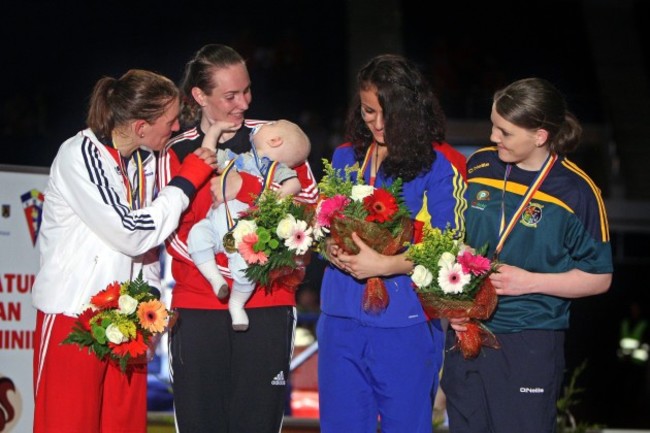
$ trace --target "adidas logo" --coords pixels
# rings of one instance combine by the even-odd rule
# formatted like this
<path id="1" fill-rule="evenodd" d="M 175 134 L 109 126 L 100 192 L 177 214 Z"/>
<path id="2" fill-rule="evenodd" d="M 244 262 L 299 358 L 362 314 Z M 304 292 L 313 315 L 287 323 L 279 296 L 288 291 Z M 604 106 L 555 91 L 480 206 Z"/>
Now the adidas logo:
<path id="1" fill-rule="evenodd" d="M 284 386 L 287 384 L 286 383 L 283 371 L 281 371 L 272 379 L 271 384 L 273 385 Z"/>

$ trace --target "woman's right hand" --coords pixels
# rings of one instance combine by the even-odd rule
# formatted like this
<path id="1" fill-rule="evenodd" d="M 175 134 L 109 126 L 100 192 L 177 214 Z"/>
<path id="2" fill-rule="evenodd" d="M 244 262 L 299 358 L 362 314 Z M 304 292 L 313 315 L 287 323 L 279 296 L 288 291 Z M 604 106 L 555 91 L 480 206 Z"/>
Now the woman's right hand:
<path id="1" fill-rule="evenodd" d="M 215 207 L 226 200 L 231 200 L 236 197 L 242 185 L 242 178 L 236 170 L 231 170 L 226 174 L 225 185 L 225 197 L 224 194 L 222 180 L 222 174 L 211 179 L 210 189 L 213 197 L 213 207 Z"/>

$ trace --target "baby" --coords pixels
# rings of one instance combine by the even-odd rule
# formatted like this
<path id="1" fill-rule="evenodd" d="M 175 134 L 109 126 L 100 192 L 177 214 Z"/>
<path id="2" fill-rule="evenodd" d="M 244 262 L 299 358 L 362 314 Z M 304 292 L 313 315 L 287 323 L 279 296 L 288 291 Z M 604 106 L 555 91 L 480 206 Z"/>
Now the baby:
<path id="1" fill-rule="evenodd" d="M 211 126 L 205 136 L 202 146 L 216 150 L 219 170 L 223 171 L 231 160 L 235 159 L 233 168 L 265 178 L 273 161 L 277 162 L 272 181 L 280 186 L 278 190 L 281 197 L 297 194 L 302 188 L 296 173 L 292 168 L 304 162 L 308 157 L 311 146 L 308 137 L 297 125 L 284 119 L 257 125 L 251 132 L 251 151 L 237 155 L 228 150 L 215 149 L 219 137 L 228 127 L 222 123 L 216 123 Z M 229 214 L 234 218 L 248 208 L 247 204 L 237 200 L 230 200 L 210 210 L 204 219 L 193 226 L 188 235 L 188 250 L 199 271 L 210 282 L 218 299 L 225 299 L 228 295 L 228 285 L 219 271 L 215 258 L 215 253 L 224 252 L 228 258 L 228 266 L 233 279 L 232 289 L 228 303 L 228 308 L 231 315 L 233 330 L 238 331 L 248 330 L 249 322 L 244 306 L 255 288 L 255 284 L 246 277 L 247 264 L 238 252 L 230 252 L 223 246 L 223 238 L 235 225 L 228 226 Z"/>

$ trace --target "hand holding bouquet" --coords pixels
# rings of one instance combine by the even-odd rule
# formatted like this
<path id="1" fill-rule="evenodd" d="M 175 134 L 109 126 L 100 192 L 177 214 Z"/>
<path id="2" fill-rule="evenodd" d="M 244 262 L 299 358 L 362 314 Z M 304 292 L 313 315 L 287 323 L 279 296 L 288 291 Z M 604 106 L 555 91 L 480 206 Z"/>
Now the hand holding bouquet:
<path id="1" fill-rule="evenodd" d="M 246 272 L 247 277 L 263 286 L 269 291 L 280 287 L 296 289 L 305 276 L 306 268 L 309 262 L 313 240 L 311 223 L 313 219 L 313 210 L 311 206 L 295 202 L 291 196 L 280 198 L 277 192 L 267 189 L 261 193 L 254 206 L 242 214 L 231 233 L 235 248 L 242 256 L 248 265 Z"/>
<path id="2" fill-rule="evenodd" d="M 114 282 L 90 299 L 90 306 L 80 314 L 71 333 L 63 340 L 62 344 L 76 344 L 82 348 L 86 347 L 100 359 L 108 359 L 118 362 L 122 372 L 126 371 L 127 365 L 147 362 L 147 352 L 158 341 L 158 337 L 173 325 L 172 315 L 154 293 L 154 289 L 145 282 L 140 274 L 134 281 Z"/>
<path id="3" fill-rule="evenodd" d="M 408 210 L 404 204 L 401 193 L 402 183 L 401 179 L 397 179 L 388 188 L 378 188 L 363 183 L 363 174 L 356 163 L 353 167 L 346 167 L 343 172 L 335 170 L 328 161 L 324 160 L 324 175 L 319 185 L 321 197 L 316 213 L 316 228 L 329 234 L 334 242 L 348 254 L 357 254 L 359 249 L 350 236 L 355 232 L 366 244 L 382 255 L 396 255 L 411 238 L 413 230 L 412 222 Z M 363 307 L 365 311 L 375 314 L 382 312 L 388 306 L 389 300 L 387 290 L 381 278 L 375 277 L 367 279 L 363 300 Z M 319 237 L 319 250 L 326 258 L 325 237 Z"/>
<path id="4" fill-rule="evenodd" d="M 497 295 L 488 277 L 492 273 L 496 271 L 497 264 L 484 257 L 486 245 L 479 252 L 459 240 L 457 232 L 448 228 L 443 231 L 438 228 L 424 227 L 422 242 L 410 245 L 406 253 L 408 258 L 416 264 L 411 277 L 424 310 L 430 317 L 445 318 L 469 318 L 467 325 L 468 330 L 457 334 L 458 345 L 465 358 L 473 358 L 479 354 L 481 346 L 499 347 L 495 337 L 480 321 L 489 318 L 497 305 Z"/>

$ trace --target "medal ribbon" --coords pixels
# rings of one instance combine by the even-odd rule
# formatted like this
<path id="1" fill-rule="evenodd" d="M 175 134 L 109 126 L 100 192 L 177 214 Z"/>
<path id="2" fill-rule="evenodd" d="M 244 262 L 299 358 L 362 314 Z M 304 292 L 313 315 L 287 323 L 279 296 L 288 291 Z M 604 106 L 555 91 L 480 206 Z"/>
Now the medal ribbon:
<path id="1" fill-rule="evenodd" d="M 237 158 L 233 158 L 227 165 L 223 171 L 221 177 L 220 185 L 224 199 L 224 203 L 226 211 L 227 223 L 227 227 L 228 231 L 232 230 L 236 224 L 235 220 L 232 216 L 227 204 L 226 195 L 226 178 L 228 173 L 232 168 L 236 159 Z M 269 169 L 263 179 L 263 185 L 262 192 L 270 187 L 271 183 L 277 167 L 277 162 L 273 161 L 270 166 Z"/>
<path id="2" fill-rule="evenodd" d="M 363 176 L 363 174 L 372 160 L 372 157 L 373 153 L 378 145 L 377 145 L 374 141 L 368 149 L 364 158 L 364 160 L 361 167 L 361 172 Z M 376 173 L 374 179 L 371 174 L 369 177 L 371 180 L 370 185 L 374 186 L 374 181 L 376 178 Z"/>
<path id="3" fill-rule="evenodd" d="M 120 169 L 126 189 L 126 193 L 130 209 L 139 209 L 144 206 L 146 189 L 145 186 L 145 179 L 141 153 L 138 149 L 131 157 L 137 168 L 136 170 L 135 185 L 133 186 L 130 181 L 128 173 L 128 167 L 124 165 L 125 159 L 120 155 L 118 150 L 117 156 Z"/>
<path id="4" fill-rule="evenodd" d="M 529 186 L 518 207 L 508 223 L 506 225 L 505 206 L 505 195 L 507 182 L 512 166 L 508 164 L 505 171 L 502 194 L 501 211 L 501 218 L 499 232 L 499 241 L 495 249 L 494 257 L 497 259 L 503 247 L 508 236 L 509 236 L 523 212 L 535 193 L 540 187 L 558 158 L 554 153 L 549 155 L 533 181 Z"/>

